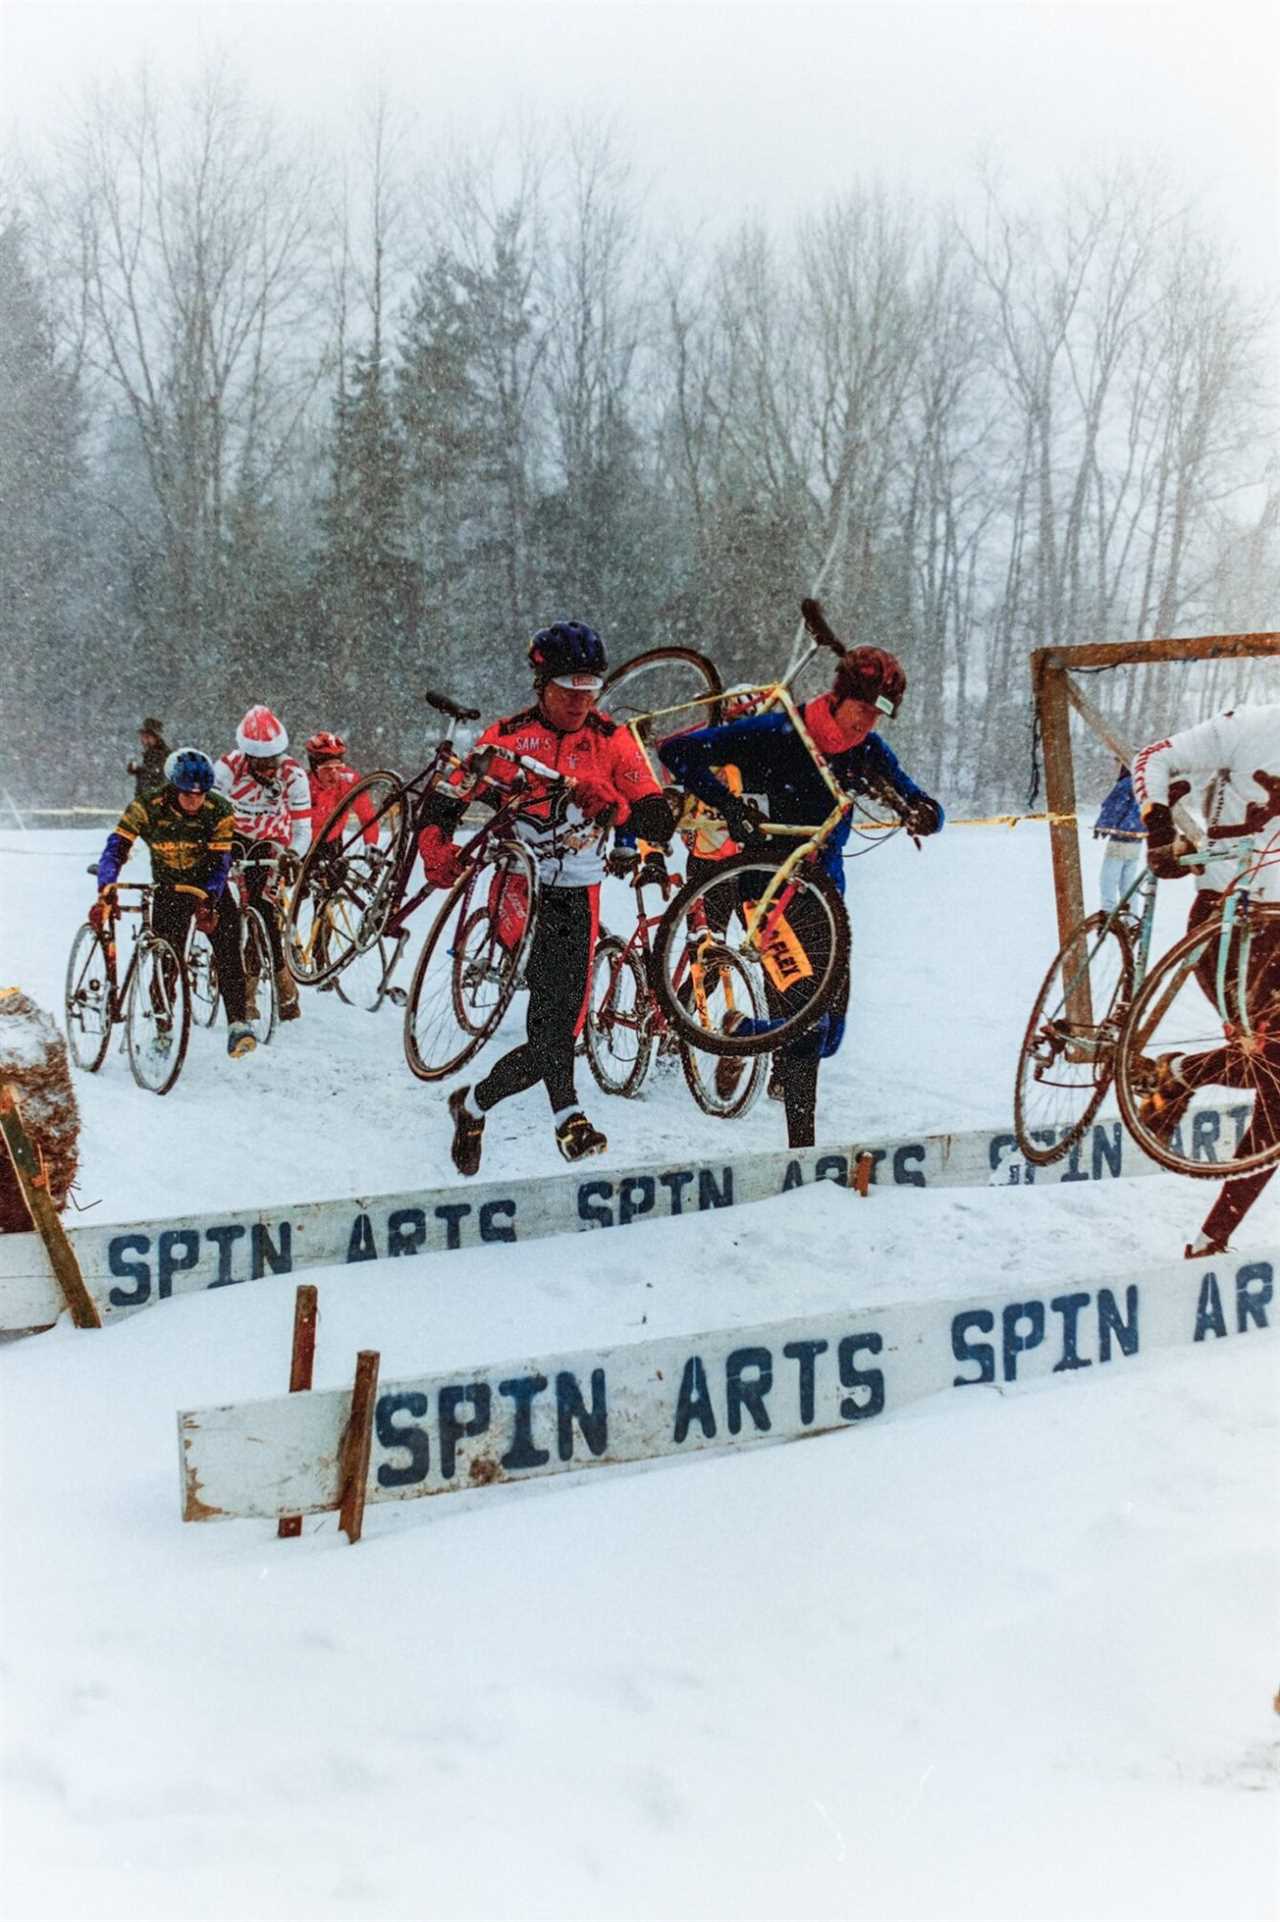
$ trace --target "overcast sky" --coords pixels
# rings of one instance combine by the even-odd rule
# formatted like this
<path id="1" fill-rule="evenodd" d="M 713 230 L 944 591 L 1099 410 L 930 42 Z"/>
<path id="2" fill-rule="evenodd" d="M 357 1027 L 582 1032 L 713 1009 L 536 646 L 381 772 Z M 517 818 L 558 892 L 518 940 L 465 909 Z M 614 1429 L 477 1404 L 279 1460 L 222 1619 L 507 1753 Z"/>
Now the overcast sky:
<path id="1" fill-rule="evenodd" d="M 999 149 L 1014 180 L 1047 189 L 1056 170 L 1132 151 L 1164 154 L 1174 175 L 1199 188 L 1251 280 L 1280 283 L 1280 6 L 1273 0 L 1220 0 L 1215 4 L 925 4 L 616 4 L 358 3 L 354 0 L 165 0 L 165 4 L 0 0 L 0 112 L 7 141 L 59 124 L 87 79 L 105 79 L 148 58 L 162 74 L 190 71 L 205 50 L 230 50 L 263 98 L 343 144 L 371 87 L 381 80 L 416 113 L 422 137 L 491 130 L 517 110 L 532 110 L 554 122 L 584 109 L 612 116 L 649 189 L 650 209 L 721 220 L 753 208 L 777 221 L 870 174 L 947 193 L 983 145 Z"/>

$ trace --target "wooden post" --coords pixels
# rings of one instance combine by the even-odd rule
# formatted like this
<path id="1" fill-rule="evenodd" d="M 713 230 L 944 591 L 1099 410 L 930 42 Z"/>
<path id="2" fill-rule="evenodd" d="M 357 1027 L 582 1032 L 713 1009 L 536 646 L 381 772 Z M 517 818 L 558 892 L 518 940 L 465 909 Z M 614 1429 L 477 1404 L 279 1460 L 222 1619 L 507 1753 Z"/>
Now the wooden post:
<path id="1" fill-rule="evenodd" d="M 318 1289 L 312 1284 L 300 1284 L 296 1290 L 289 1393 L 309 1391 L 312 1387 L 318 1304 Z M 290 1515 L 279 1518 L 278 1535 L 281 1539 L 301 1536 L 302 1515 Z"/>
<path id="2" fill-rule="evenodd" d="M 0 1084 L 0 1132 L 36 1232 L 41 1238 L 76 1328 L 102 1328 L 101 1312 L 86 1285 L 76 1257 L 48 1189 L 47 1177 L 38 1153 L 23 1124 L 14 1089 L 8 1083 Z"/>
<path id="3" fill-rule="evenodd" d="M 376 1400 L 380 1355 L 375 1351 L 359 1351 L 350 1412 L 340 1452 L 340 1508 L 339 1525 L 352 1544 L 359 1540 L 362 1532 L 365 1492 L 370 1459 L 373 1419 Z"/>
<path id="4" fill-rule="evenodd" d="M 1044 775 L 1047 805 L 1050 816 L 1050 844 L 1058 912 L 1060 943 L 1064 944 L 1085 913 L 1080 863 L 1074 779 L 1070 742 L 1070 710 L 1063 667 L 1050 660 L 1048 650 L 1038 650 L 1033 656 L 1033 676 L 1040 718 L 1044 758 Z"/>
<path id="5" fill-rule="evenodd" d="M 874 1163 L 874 1156 L 868 1151 L 862 1151 L 856 1158 L 852 1185 L 859 1196 L 865 1198 L 868 1194 Z"/>

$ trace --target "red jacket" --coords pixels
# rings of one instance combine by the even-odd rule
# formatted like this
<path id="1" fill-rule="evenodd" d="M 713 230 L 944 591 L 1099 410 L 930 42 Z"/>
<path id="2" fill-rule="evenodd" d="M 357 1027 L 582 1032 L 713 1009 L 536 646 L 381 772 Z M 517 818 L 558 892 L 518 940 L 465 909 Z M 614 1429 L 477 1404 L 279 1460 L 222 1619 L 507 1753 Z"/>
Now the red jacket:
<path id="1" fill-rule="evenodd" d="M 311 804 L 312 835 L 316 837 L 343 794 L 357 784 L 361 777 L 356 771 L 339 762 L 324 762 L 308 774 Z M 372 823 L 373 803 L 370 795 L 364 794 L 356 798 L 354 806 L 358 821 L 365 825 L 364 841 L 370 844 L 376 843 L 379 829 Z M 324 838 L 332 842 L 339 837 L 347 817 L 346 811 Z"/>

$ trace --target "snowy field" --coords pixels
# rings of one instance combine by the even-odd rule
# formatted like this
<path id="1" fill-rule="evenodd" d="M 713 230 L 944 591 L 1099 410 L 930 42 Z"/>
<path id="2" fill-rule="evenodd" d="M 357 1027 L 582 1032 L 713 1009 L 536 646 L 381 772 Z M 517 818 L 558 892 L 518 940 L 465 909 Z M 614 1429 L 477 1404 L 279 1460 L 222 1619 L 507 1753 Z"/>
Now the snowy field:
<path id="1" fill-rule="evenodd" d="M 355 1551 L 324 1517 L 284 1544 L 269 1524 L 180 1525 L 174 1411 L 283 1390 L 296 1275 L 176 1300 L 89 1337 L 67 1329 L 3 1347 L 0 1651 L 4 1674 L 1 1913 L 7 1918 L 889 1917 L 1260 1918 L 1277 1914 L 1277 1343 L 1234 1339 L 1000 1392 L 947 1396 L 807 1445 L 616 1470 L 371 1509 Z M 1156 1177 L 1042 1189 L 878 1190 L 866 1201 L 826 1184 L 734 1210 L 595 1235 L 314 1272 L 322 1303 L 316 1386 L 348 1382 L 356 1348 L 379 1348 L 385 1377 L 865 1304 L 1102 1280 L 1175 1259 L 1214 1191 L 1205 1184 Z M 408 1076 L 394 1010 L 373 1017 L 307 993 L 304 1019 L 247 1062 L 227 1063 L 218 1033 L 196 1035 L 182 1081 L 164 1101 L 136 1091 L 119 1056 L 78 1084 L 85 1121 L 81 1197 L 103 1221 L 439 1184 L 450 1178 L 442 1095 Z M 1007 1124 L 1016 1042 L 1055 940 L 1044 831 L 953 829 L 919 854 L 901 837 L 850 868 L 855 995 L 845 1052 L 823 1072 L 819 1140 Z M 84 870 L 100 835 L 0 834 L 0 975 L 59 1010 L 65 954 L 94 887 Z M 783 1143 L 781 1112 L 764 1100 L 736 1130 L 696 1112 L 677 1074 L 660 1074 L 637 1104 L 604 1100 L 584 1072 L 579 1094 L 611 1138 L 608 1164 Z M 537 1091 L 489 1122 L 485 1176 L 560 1170 Z M 1280 1178 L 1237 1238 L 1241 1250 L 1280 1244 Z M 1181 929 L 1186 890 L 1165 889 L 1158 940 Z M 605 920 L 624 927 L 627 895 L 608 897 Z"/>

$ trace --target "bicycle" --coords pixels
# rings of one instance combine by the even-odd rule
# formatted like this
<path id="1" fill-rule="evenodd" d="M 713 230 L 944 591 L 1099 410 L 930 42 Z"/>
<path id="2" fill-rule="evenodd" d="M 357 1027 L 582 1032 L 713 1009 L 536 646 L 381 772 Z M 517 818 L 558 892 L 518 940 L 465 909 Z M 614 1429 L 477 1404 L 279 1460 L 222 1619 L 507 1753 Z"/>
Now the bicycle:
<path id="1" fill-rule="evenodd" d="M 904 823 L 902 799 L 885 782 L 867 781 L 855 792 L 844 791 L 811 736 L 788 687 L 820 648 L 845 654 L 817 602 L 807 599 L 800 609 L 813 645 L 785 681 L 723 692 L 724 703 L 750 703 L 753 712 L 781 706 L 810 755 L 833 801 L 829 814 L 817 825 L 789 825 L 758 818 L 754 829 L 760 845 L 716 864 L 714 872 L 684 884 L 665 911 L 654 942 L 654 987 L 662 1012 L 686 1043 L 709 1053 L 744 1058 L 775 1052 L 814 1025 L 836 997 L 849 959 L 851 932 L 841 891 L 818 862 L 823 849 L 841 823 L 858 810 L 865 816 L 862 832 L 873 836 Z M 716 916 L 708 897 L 723 890 L 737 905 L 743 932 L 725 945 L 750 966 L 759 966 L 774 988 L 772 1017 L 763 1031 L 730 1033 L 704 1028 L 680 995 L 680 970 L 687 922 Z M 772 838 L 796 842 L 788 855 L 770 853 L 766 843 Z M 889 809 L 890 821 L 869 813 L 864 804 L 873 799 Z"/>
<path id="2" fill-rule="evenodd" d="M 584 1036 L 586 1056 L 593 1076 L 603 1092 L 632 1099 L 640 1093 L 655 1055 L 677 1054 L 691 1095 L 704 1113 L 726 1119 L 741 1117 L 754 1104 L 767 1069 L 764 1057 L 757 1057 L 727 1098 L 717 1092 L 715 1071 L 705 1072 L 700 1063 L 700 1052 L 686 1045 L 668 1021 L 653 989 L 652 930 L 660 924 L 663 913 L 646 914 L 641 886 L 637 887 L 637 925 L 627 940 L 607 933 L 598 941 L 593 958 Z M 703 1029 L 721 1030 L 727 1016 L 739 1012 L 762 1019 L 766 1008 L 753 971 L 704 922 L 699 928 L 690 924 L 678 966 L 678 992 Z"/>
<path id="3" fill-rule="evenodd" d="M 1259 869 L 1257 838 L 1245 835 L 1184 856 L 1189 868 L 1226 857 L 1236 862 L 1236 877 L 1225 892 L 1222 911 L 1175 943 L 1135 990 L 1117 1049 L 1115 1087 L 1123 1123 L 1143 1151 L 1165 1169 L 1197 1178 L 1225 1179 L 1258 1173 L 1280 1163 L 1280 1138 L 1244 1149 L 1250 1130 L 1241 1127 L 1233 1149 L 1215 1142 L 1216 1161 L 1193 1158 L 1194 1139 L 1185 1147 L 1146 1104 L 1157 1063 L 1162 1056 L 1200 1057 L 1200 1068 L 1187 1096 L 1213 1088 L 1251 1097 L 1275 1113 L 1280 1102 L 1280 906 L 1253 901 L 1247 884 Z"/>
<path id="4" fill-rule="evenodd" d="M 1014 1129 L 1022 1157 L 1035 1166 L 1048 1166 L 1067 1155 L 1081 1139 L 1097 1113 L 1114 1078 L 1116 1051 L 1136 985 L 1144 978 L 1150 949 L 1156 898 L 1156 879 L 1145 866 L 1112 911 L 1088 915 L 1070 934 L 1050 964 L 1032 1007 L 1020 1049 L 1014 1089 Z"/>
<path id="5" fill-rule="evenodd" d="M 1157 1126 L 1144 1110 L 1161 1054 L 1221 1055 L 1221 1073 L 1198 1084 L 1195 1093 L 1219 1086 L 1236 1095 L 1273 1094 L 1279 1073 L 1280 993 L 1255 1007 L 1258 967 L 1280 925 L 1280 909 L 1252 902 L 1245 884 L 1256 866 L 1257 840 L 1242 837 L 1182 856 L 1188 868 L 1227 856 L 1236 866 L 1221 913 L 1183 937 L 1148 971 L 1156 889 L 1155 877 L 1144 869 L 1112 913 L 1087 916 L 1063 943 L 1035 1000 L 1021 1047 L 1015 1089 L 1015 1134 L 1025 1159 L 1046 1166 L 1067 1154 L 1093 1120 L 1113 1080 L 1122 1122 L 1139 1147 L 1165 1169 L 1199 1178 L 1224 1179 L 1260 1171 L 1280 1161 L 1280 1141 L 1241 1155 L 1242 1127 L 1234 1152 L 1218 1140 L 1214 1160 L 1199 1158 Z M 1207 1001 L 1196 978 L 1213 984 Z M 1127 904 L 1141 900 L 1140 914 Z"/>
<path id="6" fill-rule="evenodd" d="M 185 1060 L 191 1025 L 191 996 L 185 962 L 168 940 L 152 931 L 153 883 L 116 883 L 106 924 L 101 930 L 87 922 L 76 932 L 69 957 L 64 996 L 68 1044 L 74 1062 L 86 1072 L 97 1072 L 106 1057 L 114 1025 L 123 1024 L 131 1070 L 137 1086 L 161 1096 L 169 1091 L 177 1080 Z M 122 979 L 117 978 L 116 922 L 127 913 L 139 915 L 139 929 Z M 136 894 L 137 901 L 120 898 Z"/>

